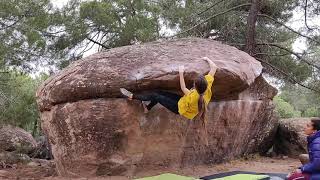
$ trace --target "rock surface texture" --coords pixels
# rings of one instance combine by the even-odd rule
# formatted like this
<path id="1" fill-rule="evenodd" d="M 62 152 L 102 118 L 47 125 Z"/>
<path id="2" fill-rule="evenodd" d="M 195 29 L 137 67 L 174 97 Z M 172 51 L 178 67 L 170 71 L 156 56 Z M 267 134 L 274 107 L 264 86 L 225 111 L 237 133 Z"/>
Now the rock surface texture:
<path id="1" fill-rule="evenodd" d="M 307 137 L 304 133 L 304 128 L 311 120 L 311 118 L 291 118 L 289 119 L 281 119 L 280 122 L 275 141 L 275 151 L 276 153 L 285 155 L 296 158 L 301 154 L 307 154 Z"/>
<path id="2" fill-rule="evenodd" d="M 37 143 L 31 134 L 20 128 L 11 126 L 3 126 L 1 127 L 0 128 L 0 152 L 3 151 L 7 151 L 11 152 L 14 151 L 25 154 L 29 154 L 35 151 L 37 147 Z"/>
<path id="3" fill-rule="evenodd" d="M 47 135 L 52 146 L 52 150 L 57 169 L 58 175 L 73 177 L 90 177 L 102 175 L 116 175 L 133 174 L 138 171 L 155 168 L 159 166 L 191 166 L 197 164 L 216 163 L 225 161 L 251 153 L 267 151 L 272 145 L 272 141 L 278 121 L 274 113 L 274 107 L 271 101 L 277 90 L 270 86 L 261 75 L 262 67 L 260 63 L 245 53 L 233 47 L 212 40 L 196 39 L 184 39 L 115 48 L 107 51 L 95 54 L 72 64 L 62 71 L 44 82 L 37 92 L 37 101 L 41 112 L 42 128 Z M 137 101 L 128 101 L 120 97 L 119 88 L 125 87 L 135 92 L 150 91 L 160 89 L 180 93 L 178 70 L 178 65 L 184 65 L 186 70 L 185 75 L 187 86 L 191 87 L 195 76 L 209 72 L 209 66 L 200 57 L 207 56 L 215 62 L 219 68 L 216 75 L 213 90 L 214 96 L 208 108 L 208 117 L 207 132 L 200 128 L 197 120 L 190 121 L 172 113 L 158 105 L 147 114 L 143 113 L 141 103 Z M 209 146 L 203 143 L 203 133 L 208 137 Z"/>

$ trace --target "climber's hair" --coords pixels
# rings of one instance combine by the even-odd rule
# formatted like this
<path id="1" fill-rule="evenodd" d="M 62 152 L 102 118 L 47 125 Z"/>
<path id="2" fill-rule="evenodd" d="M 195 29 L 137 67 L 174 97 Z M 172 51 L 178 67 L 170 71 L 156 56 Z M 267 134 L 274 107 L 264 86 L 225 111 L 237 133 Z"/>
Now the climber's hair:
<path id="1" fill-rule="evenodd" d="M 319 131 L 320 129 L 320 118 L 316 117 L 318 118 L 311 118 L 311 122 L 312 122 L 313 129 Z"/>
<path id="2" fill-rule="evenodd" d="M 200 96 L 199 100 L 198 101 L 198 115 L 197 115 L 203 122 L 205 126 L 206 120 L 206 116 L 207 108 L 203 97 L 208 85 L 208 84 L 204 76 L 202 75 L 200 75 L 195 81 L 195 88 L 199 94 Z"/>

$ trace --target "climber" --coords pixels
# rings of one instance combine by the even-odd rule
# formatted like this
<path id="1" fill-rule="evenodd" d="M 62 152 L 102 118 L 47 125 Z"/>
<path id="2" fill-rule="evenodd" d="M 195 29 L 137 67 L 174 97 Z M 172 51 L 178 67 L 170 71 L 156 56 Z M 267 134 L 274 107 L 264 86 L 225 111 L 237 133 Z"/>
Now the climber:
<path id="1" fill-rule="evenodd" d="M 172 93 L 164 91 L 154 91 L 143 95 L 141 94 L 134 94 L 124 88 L 120 88 L 121 93 L 125 96 L 130 100 L 134 99 L 141 100 L 144 108 L 144 112 L 146 113 L 153 107 L 158 103 L 165 107 L 174 113 L 179 114 L 189 119 L 194 119 L 196 116 L 201 118 L 203 120 L 205 119 L 207 106 L 210 101 L 212 94 L 212 85 L 214 80 L 214 76 L 218 67 L 207 57 L 201 58 L 209 63 L 210 69 L 209 73 L 205 76 L 201 75 L 194 81 L 194 88 L 190 90 L 186 88 L 184 77 L 183 75 L 184 71 L 184 66 L 179 66 L 180 84 L 181 89 L 185 95 L 182 97 L 179 95 Z M 144 101 L 151 101 L 147 106 Z"/>

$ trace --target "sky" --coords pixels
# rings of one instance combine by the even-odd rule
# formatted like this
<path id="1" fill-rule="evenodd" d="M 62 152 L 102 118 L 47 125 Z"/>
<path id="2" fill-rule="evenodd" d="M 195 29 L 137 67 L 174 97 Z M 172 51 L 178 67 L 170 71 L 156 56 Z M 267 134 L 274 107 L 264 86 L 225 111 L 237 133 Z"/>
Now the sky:
<path id="1" fill-rule="evenodd" d="M 55 6 L 60 8 L 64 6 L 69 0 L 51 0 L 51 1 Z"/>
<path id="2" fill-rule="evenodd" d="M 293 13 L 292 19 L 286 24 L 295 30 L 300 30 L 303 28 L 305 28 L 304 17 L 304 13 L 300 11 L 301 12 Z M 307 47 L 306 48 L 305 38 L 298 38 L 293 45 L 293 50 L 297 52 L 301 52 L 301 51 L 306 49 Z M 308 26 L 313 27 L 313 26 L 317 26 L 320 27 L 320 17 L 318 16 L 315 17 L 307 19 Z M 305 31 L 304 33 L 306 33 Z"/>

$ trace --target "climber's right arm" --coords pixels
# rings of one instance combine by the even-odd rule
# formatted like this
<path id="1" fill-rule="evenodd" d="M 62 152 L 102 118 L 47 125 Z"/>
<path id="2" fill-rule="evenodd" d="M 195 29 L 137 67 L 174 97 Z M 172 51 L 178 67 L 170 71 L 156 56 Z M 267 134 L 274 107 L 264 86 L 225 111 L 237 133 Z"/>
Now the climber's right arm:
<path id="1" fill-rule="evenodd" d="M 183 72 L 184 74 L 184 66 L 179 66 L 179 72 L 180 80 L 180 84 L 181 90 L 182 90 L 184 94 L 189 94 L 190 92 L 190 90 L 186 88 L 184 77 Z"/>

